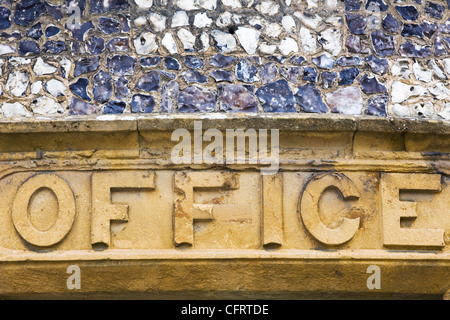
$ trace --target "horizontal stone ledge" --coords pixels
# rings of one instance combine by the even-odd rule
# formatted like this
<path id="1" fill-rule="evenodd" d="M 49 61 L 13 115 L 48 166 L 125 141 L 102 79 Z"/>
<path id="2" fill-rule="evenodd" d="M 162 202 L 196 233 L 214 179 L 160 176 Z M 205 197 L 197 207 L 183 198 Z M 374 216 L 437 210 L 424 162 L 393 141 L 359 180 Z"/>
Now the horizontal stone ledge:
<path id="1" fill-rule="evenodd" d="M 218 113 L 214 114 L 173 114 L 141 115 L 134 114 L 124 115 L 77 116 L 62 118 L 36 118 L 25 121 L 19 120 L 0 120 L 0 133 L 24 133 L 91 132 L 152 131 L 171 131 L 180 128 L 194 130 L 194 121 L 201 121 L 203 131 L 212 128 L 221 130 L 242 128 L 267 129 L 277 129 L 281 131 L 336 131 L 400 133 L 405 132 L 413 133 L 450 134 L 450 122 L 435 120 L 431 120 L 382 118 L 370 116 L 352 116 L 338 115 L 334 116 L 314 114 L 229 114 Z"/>

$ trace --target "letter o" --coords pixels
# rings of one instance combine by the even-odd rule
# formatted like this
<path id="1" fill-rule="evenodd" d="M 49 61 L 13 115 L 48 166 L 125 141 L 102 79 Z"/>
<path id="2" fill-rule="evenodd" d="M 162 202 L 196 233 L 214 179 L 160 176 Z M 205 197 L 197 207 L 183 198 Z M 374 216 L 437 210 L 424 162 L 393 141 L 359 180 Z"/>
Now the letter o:
<path id="1" fill-rule="evenodd" d="M 18 189 L 13 201 L 12 210 L 12 220 L 16 230 L 24 240 L 31 244 L 41 247 L 46 247 L 51 246 L 61 241 L 68 233 L 71 230 L 75 217 L 76 208 L 74 195 L 71 189 L 63 179 L 53 174 L 38 174 L 25 181 Z M 34 227 L 30 220 L 29 213 L 29 206 L 31 198 L 38 190 L 44 188 L 50 189 L 56 197 L 58 205 L 58 212 L 56 220 L 52 227 L 48 230 L 44 231 L 39 230 Z"/>

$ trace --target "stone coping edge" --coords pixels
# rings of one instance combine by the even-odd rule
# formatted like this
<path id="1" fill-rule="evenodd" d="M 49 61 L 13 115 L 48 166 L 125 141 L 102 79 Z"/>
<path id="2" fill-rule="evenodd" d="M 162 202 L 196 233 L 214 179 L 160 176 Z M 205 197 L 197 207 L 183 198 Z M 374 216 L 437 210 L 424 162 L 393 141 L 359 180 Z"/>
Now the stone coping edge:
<path id="1" fill-rule="evenodd" d="M 193 130 L 195 121 L 202 121 L 203 130 L 215 128 L 220 130 L 246 128 L 262 129 L 278 129 L 282 131 L 305 131 L 330 132 L 350 131 L 396 133 L 424 133 L 450 135 L 450 122 L 436 120 L 385 118 L 366 116 L 340 116 L 331 117 L 322 115 L 310 114 L 306 115 L 290 114 L 251 115 L 247 114 L 172 114 L 134 115 L 108 115 L 84 116 L 60 118 L 37 118 L 25 121 L 12 119 L 0 120 L 0 133 L 8 133 L 12 134 L 25 133 L 103 132 L 134 131 L 170 131 L 180 128 Z"/>

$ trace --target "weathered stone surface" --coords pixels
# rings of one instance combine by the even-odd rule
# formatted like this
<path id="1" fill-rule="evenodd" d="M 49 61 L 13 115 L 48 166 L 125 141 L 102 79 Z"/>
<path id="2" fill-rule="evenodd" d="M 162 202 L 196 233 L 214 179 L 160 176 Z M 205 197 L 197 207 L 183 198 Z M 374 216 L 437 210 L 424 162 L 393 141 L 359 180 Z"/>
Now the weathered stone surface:
<path id="1" fill-rule="evenodd" d="M 285 80 L 278 80 L 278 81 L 269 83 L 256 91 L 256 95 L 259 99 L 262 107 L 265 112 L 296 112 L 295 105 L 295 99 L 287 81 Z"/>
<path id="2" fill-rule="evenodd" d="M 217 96 L 216 92 L 203 88 L 195 86 L 191 86 L 181 91 L 178 98 L 178 108 L 179 112 L 209 112 L 214 110 L 216 104 Z"/>
<path id="3" fill-rule="evenodd" d="M 295 95 L 297 101 L 302 111 L 316 113 L 324 113 L 328 112 L 327 106 L 323 103 L 322 98 L 320 94 L 320 91 L 316 88 L 314 84 L 306 84 L 308 85 L 298 87 L 298 90 Z"/>
<path id="4" fill-rule="evenodd" d="M 362 97 L 361 93 L 359 89 L 355 87 L 344 87 L 346 88 L 341 88 L 331 93 L 326 93 L 326 101 L 332 112 L 345 114 L 352 115 L 357 115 L 361 114 L 363 103 Z"/>

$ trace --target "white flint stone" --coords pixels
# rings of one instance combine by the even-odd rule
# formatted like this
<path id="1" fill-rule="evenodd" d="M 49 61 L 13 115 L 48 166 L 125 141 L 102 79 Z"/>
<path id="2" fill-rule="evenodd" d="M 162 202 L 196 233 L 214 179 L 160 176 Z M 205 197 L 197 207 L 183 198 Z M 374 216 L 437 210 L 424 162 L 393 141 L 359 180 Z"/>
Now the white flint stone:
<path id="1" fill-rule="evenodd" d="M 414 76 L 415 76 L 417 80 L 428 83 L 431 82 L 433 74 L 433 71 L 431 70 L 424 70 L 417 61 L 413 64 L 413 68 Z"/>
<path id="2" fill-rule="evenodd" d="M 296 32 L 296 24 L 294 19 L 290 16 L 284 16 L 282 19 L 282 25 L 286 32 L 292 34 Z"/>
<path id="3" fill-rule="evenodd" d="M 236 50 L 237 44 L 235 39 L 231 34 L 218 30 L 212 30 L 211 34 L 215 41 L 218 47 L 222 49 L 220 50 L 225 53 L 230 52 Z"/>
<path id="4" fill-rule="evenodd" d="M 174 0 L 174 4 L 180 8 L 184 10 L 197 10 L 202 9 L 211 10 L 215 10 L 217 6 L 217 0 Z"/>
<path id="5" fill-rule="evenodd" d="M 26 91 L 28 86 L 29 80 L 27 74 L 17 70 L 12 73 L 9 74 L 7 82 L 5 88 L 8 92 L 17 97 L 19 97 L 23 95 Z"/>
<path id="6" fill-rule="evenodd" d="M 241 2 L 238 0 L 221 0 L 224 5 L 233 9 L 240 8 L 242 7 Z"/>
<path id="7" fill-rule="evenodd" d="M 442 69 L 438 66 L 434 58 L 429 61 L 429 65 L 433 70 L 435 75 L 440 79 L 447 79 L 446 75 L 445 74 Z"/>
<path id="8" fill-rule="evenodd" d="M 195 15 L 194 20 L 194 26 L 201 28 L 210 27 L 213 21 L 213 20 L 208 17 L 206 13 L 199 13 Z"/>
<path id="9" fill-rule="evenodd" d="M 392 112 L 395 116 L 402 117 L 409 117 L 410 115 L 410 111 L 408 107 L 400 104 L 394 104 L 392 108 Z"/>
<path id="10" fill-rule="evenodd" d="M 153 4 L 153 0 L 134 0 L 136 4 L 139 8 L 140 9 L 147 9 L 151 8 L 152 4 Z"/>
<path id="11" fill-rule="evenodd" d="M 7 117 L 15 117 L 26 116 L 30 116 L 31 114 L 25 107 L 25 106 L 18 102 L 10 103 L 4 102 L 1 107 L 3 115 Z"/>
<path id="12" fill-rule="evenodd" d="M 315 38 L 311 33 L 310 30 L 304 27 L 300 27 L 300 38 L 303 51 L 307 54 L 314 53 L 317 51 L 317 42 Z"/>
<path id="13" fill-rule="evenodd" d="M 442 60 L 444 64 L 445 71 L 450 75 L 450 58 L 447 58 Z"/>
<path id="14" fill-rule="evenodd" d="M 200 36 L 200 40 L 202 44 L 203 48 L 201 51 L 207 51 L 210 47 L 210 38 L 208 33 L 207 32 L 203 32 Z"/>
<path id="15" fill-rule="evenodd" d="M 56 79 L 52 79 L 48 81 L 47 82 L 45 86 L 47 91 L 48 92 L 53 96 L 55 97 L 62 96 L 65 94 L 66 87 L 63 82 L 60 81 Z"/>
<path id="16" fill-rule="evenodd" d="M 150 54 L 154 52 L 158 49 L 158 46 L 156 42 L 156 35 L 155 35 L 150 32 L 143 32 L 133 41 L 137 54 L 143 55 Z"/>
<path id="17" fill-rule="evenodd" d="M 270 45 L 266 43 L 268 42 L 262 42 L 259 47 L 259 51 L 265 54 L 272 54 L 276 51 L 277 47 L 276 45 Z"/>
<path id="18" fill-rule="evenodd" d="M 400 103 L 414 96 L 419 96 L 426 95 L 428 91 L 424 88 L 421 86 L 415 86 L 403 83 L 403 82 L 398 81 L 394 81 L 392 84 L 392 91 L 391 89 L 392 95 L 392 102 L 395 103 Z"/>
<path id="19" fill-rule="evenodd" d="M 155 12 L 151 12 L 148 17 L 149 20 L 152 24 L 155 30 L 155 31 L 160 32 L 165 30 L 166 28 L 166 22 L 167 18 L 166 17 Z"/>
<path id="20" fill-rule="evenodd" d="M 171 27 L 175 27 L 188 26 L 189 24 L 189 18 L 186 12 L 184 11 L 179 11 L 175 12 L 172 18 Z"/>
<path id="21" fill-rule="evenodd" d="M 282 54 L 286 56 L 293 52 L 295 53 L 299 50 L 297 42 L 292 38 L 290 37 L 285 37 L 281 42 L 279 46 L 279 49 Z"/>
<path id="22" fill-rule="evenodd" d="M 268 36 L 272 38 L 278 38 L 283 31 L 283 30 L 282 26 L 277 23 L 271 23 L 264 28 L 264 33 Z"/>
<path id="23" fill-rule="evenodd" d="M 146 25 L 147 21 L 147 20 L 144 16 L 140 16 L 138 17 L 134 20 L 134 24 L 138 27 L 140 27 Z"/>
<path id="24" fill-rule="evenodd" d="M 13 47 L 5 44 L 0 44 L 0 55 L 9 54 L 13 53 L 17 50 Z"/>
<path id="25" fill-rule="evenodd" d="M 71 70 L 72 62 L 68 59 L 65 57 L 63 57 L 60 62 L 61 67 L 64 69 L 65 73 L 65 78 L 68 78 L 69 75 Z"/>
<path id="26" fill-rule="evenodd" d="M 446 103 L 441 109 L 441 110 L 438 111 L 437 115 L 444 119 L 445 120 L 450 120 L 450 103 Z"/>
<path id="27" fill-rule="evenodd" d="M 42 82 L 43 81 L 37 81 L 31 84 L 31 93 L 34 94 L 38 94 L 42 88 L 43 87 Z"/>
<path id="28" fill-rule="evenodd" d="M 44 115 L 48 116 L 51 115 L 55 115 L 64 113 L 64 110 L 62 106 L 51 98 L 45 96 L 41 96 L 32 102 L 30 106 L 34 114 L 40 115 Z"/>
<path id="29" fill-rule="evenodd" d="M 323 48 L 329 52 L 334 56 L 338 56 L 342 49 L 341 42 L 341 33 L 339 29 L 330 29 L 332 28 L 323 31 L 319 34 L 319 38 L 318 41 L 322 44 Z"/>
<path id="30" fill-rule="evenodd" d="M 219 27 L 225 27 L 229 26 L 232 22 L 232 15 L 230 12 L 226 11 L 226 12 L 221 13 L 216 21 L 216 25 Z"/>
<path id="31" fill-rule="evenodd" d="M 324 20 L 318 15 L 316 13 L 314 17 L 307 16 L 299 12 L 295 12 L 294 15 L 306 26 L 312 29 L 316 30 L 322 22 Z"/>
<path id="32" fill-rule="evenodd" d="M 434 113 L 434 106 L 432 102 L 431 101 L 427 101 L 423 103 L 418 103 L 413 106 L 413 109 L 417 117 L 423 117 L 430 118 Z"/>
<path id="33" fill-rule="evenodd" d="M 5 64 L 5 60 L 1 59 L 0 60 L 0 76 L 4 75 L 3 74 L 3 67 Z"/>
<path id="34" fill-rule="evenodd" d="M 258 30 L 251 28 L 243 27 L 239 27 L 237 31 L 236 29 L 235 35 L 236 34 L 241 44 L 245 51 L 249 54 L 253 54 L 255 53 L 258 46 L 259 39 L 260 37 L 260 33 Z"/>
<path id="35" fill-rule="evenodd" d="M 274 1 L 267 0 L 263 0 L 260 4 L 256 6 L 256 9 L 262 14 L 271 16 L 277 14 L 279 11 L 279 5 Z"/>
<path id="36" fill-rule="evenodd" d="M 165 34 L 161 42 L 162 45 L 168 50 L 170 54 L 174 54 L 178 53 L 178 48 L 176 43 L 174 39 L 172 34 L 168 32 L 168 33 Z"/>
<path id="37" fill-rule="evenodd" d="M 391 68 L 391 74 L 394 76 L 400 76 L 406 79 L 409 79 L 411 72 L 409 68 L 409 60 L 407 59 L 397 59 L 396 61 Z"/>
<path id="38" fill-rule="evenodd" d="M 178 31 L 177 35 L 179 39 L 182 43 L 185 51 L 193 51 L 195 43 L 196 38 L 195 37 L 190 31 L 184 28 L 183 28 Z"/>
<path id="39" fill-rule="evenodd" d="M 11 57 L 7 60 L 9 60 L 9 64 L 16 66 L 25 65 L 32 63 L 30 58 L 18 57 Z"/>
<path id="40" fill-rule="evenodd" d="M 436 99 L 441 100 L 447 100 L 450 96 L 450 89 L 446 88 L 444 84 L 441 82 L 439 83 L 437 83 L 434 87 L 430 87 L 429 90 L 430 92 Z"/>

